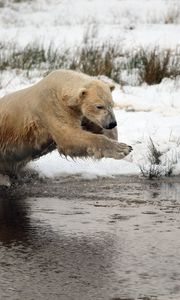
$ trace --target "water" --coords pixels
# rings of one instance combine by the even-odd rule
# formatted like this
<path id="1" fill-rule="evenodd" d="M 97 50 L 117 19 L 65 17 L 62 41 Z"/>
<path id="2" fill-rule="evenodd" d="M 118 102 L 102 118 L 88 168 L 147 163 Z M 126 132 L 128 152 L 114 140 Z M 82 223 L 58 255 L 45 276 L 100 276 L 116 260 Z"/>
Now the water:
<path id="1" fill-rule="evenodd" d="M 120 300 L 124 299 L 163 300 L 180 300 L 180 189 L 179 180 L 152 182 L 126 178 L 104 179 L 87 181 L 74 177 L 51 181 L 47 180 L 41 182 L 34 180 L 33 182 L 15 186 L 8 190 L 0 190 L 0 299 L 29 299 L 90 300 L 95 299 Z"/>

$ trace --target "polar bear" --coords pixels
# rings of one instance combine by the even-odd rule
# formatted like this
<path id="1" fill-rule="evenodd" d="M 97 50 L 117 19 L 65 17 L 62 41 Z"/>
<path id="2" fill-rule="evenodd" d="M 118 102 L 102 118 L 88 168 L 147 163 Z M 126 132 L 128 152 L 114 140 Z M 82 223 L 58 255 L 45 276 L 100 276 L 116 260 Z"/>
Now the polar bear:
<path id="1" fill-rule="evenodd" d="M 10 175 L 16 174 L 22 167 L 30 161 L 50 152 L 57 148 L 60 154 L 72 157 L 92 157 L 98 159 L 105 157 L 108 158 L 121 159 L 128 155 L 132 149 L 131 146 L 117 142 L 117 125 L 113 110 L 113 102 L 111 93 L 114 85 L 105 83 L 100 80 L 82 73 L 74 71 L 61 69 L 51 73 L 36 84 L 32 86 L 5 96 L 0 99 L 0 173 Z"/>

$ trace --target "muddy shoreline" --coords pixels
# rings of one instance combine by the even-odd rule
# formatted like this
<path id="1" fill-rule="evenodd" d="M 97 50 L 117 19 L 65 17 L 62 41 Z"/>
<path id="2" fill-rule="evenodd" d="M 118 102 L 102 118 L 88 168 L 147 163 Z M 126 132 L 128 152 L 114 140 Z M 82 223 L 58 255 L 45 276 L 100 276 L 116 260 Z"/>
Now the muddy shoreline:
<path id="1" fill-rule="evenodd" d="M 98 177 L 94 179 L 90 179 L 82 178 L 81 176 L 73 175 L 51 178 L 39 178 L 37 174 L 29 174 L 29 177 L 26 173 L 24 179 L 23 177 L 18 180 L 14 180 L 10 187 L 6 187 L 0 186 L 0 196 L 11 195 L 15 195 L 18 193 L 27 197 L 35 196 L 40 197 L 60 197 L 64 197 L 71 198 L 75 196 L 81 197 L 81 192 L 85 190 L 91 190 L 92 188 L 95 190 L 106 186 L 117 191 L 118 188 L 121 193 L 121 190 L 136 189 L 136 185 L 142 186 L 142 190 L 147 188 L 152 189 L 158 188 L 165 184 L 169 185 L 174 184 L 180 184 L 180 176 L 169 177 L 165 177 L 157 179 L 150 180 L 139 176 L 122 176 L 102 177 Z"/>

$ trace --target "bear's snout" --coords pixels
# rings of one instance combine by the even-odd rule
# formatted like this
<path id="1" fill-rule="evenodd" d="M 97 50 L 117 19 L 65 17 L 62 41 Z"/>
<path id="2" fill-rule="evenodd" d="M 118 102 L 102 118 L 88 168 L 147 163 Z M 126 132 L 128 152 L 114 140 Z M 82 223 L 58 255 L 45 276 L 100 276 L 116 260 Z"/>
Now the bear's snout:
<path id="1" fill-rule="evenodd" d="M 117 122 L 115 121 L 111 122 L 110 122 L 108 126 L 107 125 L 106 129 L 112 129 L 117 126 Z"/>

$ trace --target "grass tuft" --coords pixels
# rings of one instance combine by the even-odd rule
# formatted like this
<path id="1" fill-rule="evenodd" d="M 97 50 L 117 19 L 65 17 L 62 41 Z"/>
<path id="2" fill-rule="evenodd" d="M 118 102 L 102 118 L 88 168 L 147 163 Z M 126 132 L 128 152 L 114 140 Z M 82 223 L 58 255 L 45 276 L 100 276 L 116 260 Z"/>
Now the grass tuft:
<path id="1" fill-rule="evenodd" d="M 70 63 L 70 68 L 76 70 L 83 72 L 92 76 L 103 75 L 104 75 L 112 79 L 117 82 L 120 82 L 121 78 L 121 67 L 116 61 L 120 54 L 120 50 L 115 46 L 110 44 L 105 43 L 101 45 L 97 45 L 93 43 L 85 45 L 83 48 L 80 48 L 77 49 L 71 64 Z"/>
<path id="2" fill-rule="evenodd" d="M 174 6 L 169 8 L 167 12 L 164 16 L 164 23 L 167 24 L 178 24 L 180 21 L 180 5 L 176 5 Z"/>
<path id="3" fill-rule="evenodd" d="M 153 141 L 151 137 L 150 138 L 148 146 L 149 153 L 148 158 L 151 164 L 159 165 L 161 162 L 160 158 L 162 155 L 162 153 L 158 150 Z"/>
<path id="4" fill-rule="evenodd" d="M 148 165 L 146 166 L 141 166 L 140 164 L 140 170 L 143 176 L 149 179 L 158 178 L 162 176 L 163 175 L 163 171 L 160 164 L 161 164 L 161 159 L 162 153 L 158 150 L 153 141 L 151 137 L 150 138 L 148 145 L 148 155 L 147 153 Z"/>
<path id="5" fill-rule="evenodd" d="M 148 51 L 144 49 L 140 49 L 130 60 L 129 65 L 130 65 L 130 69 L 138 69 L 139 79 L 140 79 L 140 83 L 147 83 L 148 85 L 159 84 L 165 78 L 175 78 L 179 76 L 180 76 L 180 55 L 177 50 L 174 54 L 170 49 L 160 51 L 159 49 L 155 48 L 149 51 Z"/>
<path id="6" fill-rule="evenodd" d="M 155 179 L 153 178 L 158 178 L 162 177 L 163 173 L 161 169 L 162 168 L 158 168 L 160 167 L 156 165 L 150 165 L 148 169 L 144 166 L 139 165 L 141 166 L 139 166 L 141 172 L 143 176 L 144 177 L 150 180 Z"/>
<path id="7" fill-rule="evenodd" d="M 175 167 L 175 166 L 178 162 L 179 156 L 178 152 L 174 151 L 170 153 L 162 153 L 157 147 L 152 139 L 151 137 L 147 146 L 148 147 L 147 160 L 147 164 L 145 165 L 139 165 L 140 170 L 143 176 L 149 179 L 159 178 L 164 176 L 169 177 L 173 175 L 173 171 Z"/>

